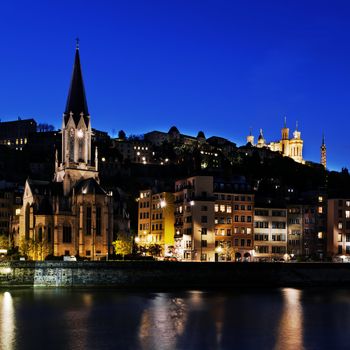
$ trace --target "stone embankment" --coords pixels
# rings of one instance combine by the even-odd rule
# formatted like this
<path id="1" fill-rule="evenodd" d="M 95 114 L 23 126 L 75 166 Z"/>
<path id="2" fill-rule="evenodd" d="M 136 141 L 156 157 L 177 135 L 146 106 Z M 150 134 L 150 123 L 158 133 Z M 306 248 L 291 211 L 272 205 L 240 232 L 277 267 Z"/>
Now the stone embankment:
<path id="1" fill-rule="evenodd" d="M 98 287 L 162 289 L 193 288 L 212 289 L 245 287 L 316 286 L 350 286 L 350 264 L 343 263 L 200 263 L 137 261 L 123 262 L 70 262 L 52 261 L 40 262 L 28 261 L 22 262 L 21 261 L 0 263 L 0 288 L 21 287 Z"/>

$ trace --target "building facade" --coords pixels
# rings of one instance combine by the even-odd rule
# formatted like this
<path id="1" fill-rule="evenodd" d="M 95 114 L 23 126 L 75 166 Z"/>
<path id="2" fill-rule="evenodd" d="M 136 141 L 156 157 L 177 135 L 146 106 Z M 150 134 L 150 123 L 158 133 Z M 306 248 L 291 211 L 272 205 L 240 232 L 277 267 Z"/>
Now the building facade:
<path id="1" fill-rule="evenodd" d="M 258 206 L 260 207 L 255 207 L 254 214 L 254 259 L 257 261 L 266 261 L 286 259 L 287 247 L 287 208 L 273 207 L 275 208 Z"/>
<path id="2" fill-rule="evenodd" d="M 168 192 L 154 193 L 150 190 L 145 190 L 140 192 L 140 195 L 138 199 L 138 244 L 142 247 L 146 247 L 152 244 L 157 244 L 161 246 L 162 250 L 161 254 L 164 256 L 172 256 L 174 248 L 174 195 Z"/>
<path id="3" fill-rule="evenodd" d="M 338 257 L 344 260 L 345 258 L 349 260 L 350 256 L 350 198 L 337 198 L 335 199 L 328 199 L 327 231 L 327 255 L 331 257 Z"/>

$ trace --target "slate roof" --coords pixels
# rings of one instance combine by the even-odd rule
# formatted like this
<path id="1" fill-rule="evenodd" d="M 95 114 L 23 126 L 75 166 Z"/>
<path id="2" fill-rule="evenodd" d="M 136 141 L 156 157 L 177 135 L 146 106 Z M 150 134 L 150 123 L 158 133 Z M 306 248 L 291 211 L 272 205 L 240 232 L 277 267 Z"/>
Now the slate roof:
<path id="1" fill-rule="evenodd" d="M 89 115 L 84 86 L 82 74 L 80 60 L 79 49 L 77 46 L 76 50 L 72 76 L 65 110 L 64 115 L 64 120 L 66 125 L 70 116 L 70 112 L 72 112 L 74 121 L 76 126 L 77 126 L 81 117 L 80 114 L 83 113 L 86 126 L 90 125 L 89 124 Z"/>
<path id="2" fill-rule="evenodd" d="M 87 179 L 82 180 L 76 184 L 74 188 L 75 192 L 75 194 L 99 194 L 106 195 L 106 192 L 102 188 L 97 182 L 95 179 L 91 178 Z"/>

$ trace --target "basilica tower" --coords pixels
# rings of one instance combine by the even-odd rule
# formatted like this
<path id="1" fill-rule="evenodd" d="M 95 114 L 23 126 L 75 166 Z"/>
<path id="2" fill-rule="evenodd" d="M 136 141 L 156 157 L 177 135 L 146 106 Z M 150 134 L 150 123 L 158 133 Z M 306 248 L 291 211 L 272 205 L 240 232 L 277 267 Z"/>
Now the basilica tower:
<path id="1" fill-rule="evenodd" d="M 322 138 L 321 153 L 321 163 L 326 170 L 326 165 L 327 161 L 326 156 L 326 149 L 325 140 L 324 133 Z"/>
<path id="2" fill-rule="evenodd" d="M 288 156 L 289 154 L 289 129 L 287 126 L 286 116 L 284 119 L 284 126 L 281 130 L 282 137 L 281 140 L 281 151 L 284 156 Z"/>
<path id="3" fill-rule="evenodd" d="M 62 158 L 60 164 L 56 156 L 55 182 L 63 182 L 64 194 L 67 195 L 75 184 L 82 179 L 93 178 L 98 181 L 98 166 L 97 159 L 92 167 L 91 156 L 91 134 L 92 136 L 90 116 L 88 109 L 80 62 L 79 45 L 77 40 L 75 57 L 72 76 L 65 109 L 63 114 L 62 127 Z"/>

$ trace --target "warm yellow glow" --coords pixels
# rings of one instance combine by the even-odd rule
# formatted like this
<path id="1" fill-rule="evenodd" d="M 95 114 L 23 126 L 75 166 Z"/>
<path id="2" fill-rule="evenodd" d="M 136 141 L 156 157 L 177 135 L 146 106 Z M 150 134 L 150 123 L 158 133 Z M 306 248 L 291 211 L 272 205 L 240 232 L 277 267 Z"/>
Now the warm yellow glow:
<path id="1" fill-rule="evenodd" d="M 284 302 L 284 306 L 279 325 L 278 329 L 278 333 L 275 348 L 276 349 L 292 350 L 299 349 L 304 349 L 303 342 L 303 312 L 301 302 L 301 297 L 302 293 L 300 290 L 291 288 L 286 288 L 282 290 Z"/>
<path id="2" fill-rule="evenodd" d="M 2 301 L 0 296 L 1 303 L 0 304 L 0 326 L 1 324 L 0 333 L 0 349 L 14 349 L 15 333 L 15 316 L 12 295 L 8 292 L 4 292 L 2 296 Z"/>
<path id="3" fill-rule="evenodd" d="M 20 210 L 19 208 L 15 210 L 15 215 L 20 215 L 21 209 Z"/>
<path id="4" fill-rule="evenodd" d="M 138 243 L 140 242 L 140 238 L 138 237 L 139 236 L 135 237 L 135 242 Z"/>
<path id="5" fill-rule="evenodd" d="M 219 246 L 214 250 L 219 254 L 221 254 L 223 250 L 224 249 L 220 246 Z"/>
<path id="6" fill-rule="evenodd" d="M 167 207 L 166 206 L 166 201 L 165 200 L 161 200 L 160 203 L 161 208 Z"/>
<path id="7" fill-rule="evenodd" d="M 192 199 L 192 201 L 190 201 L 190 205 L 193 206 L 195 205 L 195 203 Z"/>

